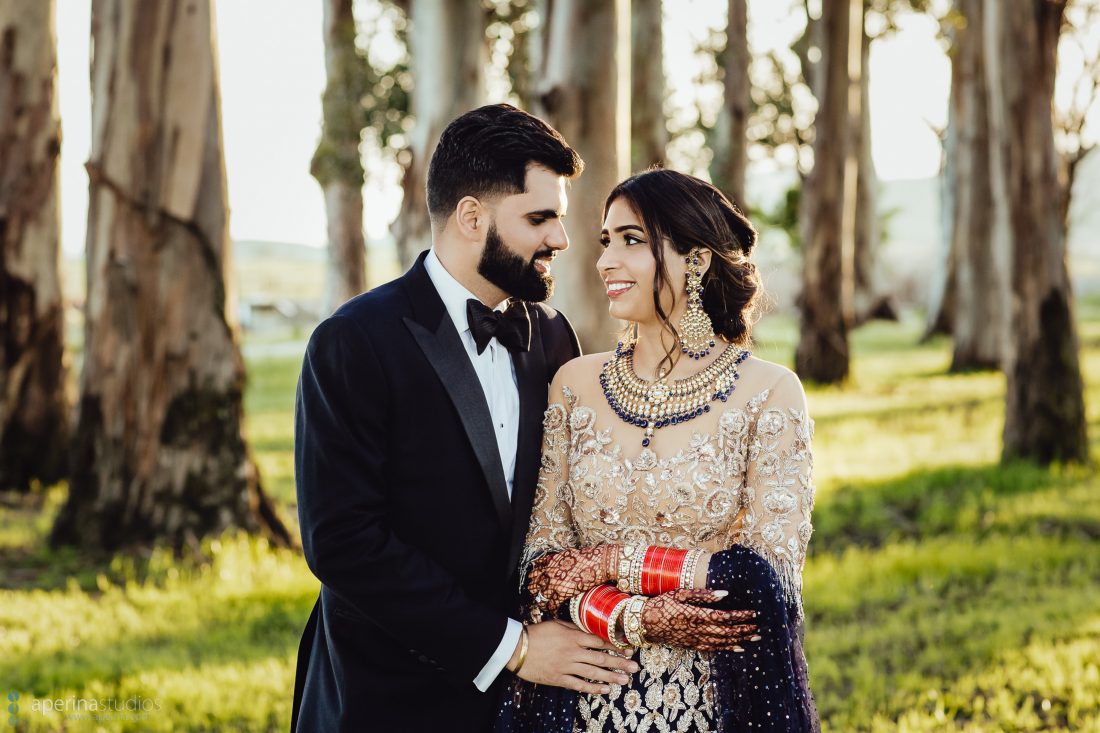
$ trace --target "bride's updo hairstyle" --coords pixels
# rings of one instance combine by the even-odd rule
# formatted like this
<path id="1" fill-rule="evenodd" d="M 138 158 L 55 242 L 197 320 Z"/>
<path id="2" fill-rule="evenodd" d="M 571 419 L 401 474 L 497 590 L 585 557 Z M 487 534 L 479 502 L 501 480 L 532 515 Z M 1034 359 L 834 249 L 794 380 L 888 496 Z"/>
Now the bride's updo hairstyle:
<path id="1" fill-rule="evenodd" d="M 660 294 L 667 284 L 679 298 L 684 283 L 671 283 L 665 260 L 664 240 L 670 241 L 673 251 L 686 256 L 694 246 L 712 251 L 711 264 L 703 276 L 703 308 L 712 321 L 715 333 L 740 346 L 749 345 L 761 285 L 756 267 L 748 258 L 756 243 L 757 233 L 753 225 L 736 205 L 715 186 L 696 177 L 665 169 L 653 169 L 633 176 L 618 184 L 607 197 L 604 207 L 604 219 L 613 201 L 623 199 L 642 222 L 656 265 L 657 275 L 652 285 L 654 304 L 658 315 L 668 330 L 678 338 L 678 331 L 660 304 Z"/>

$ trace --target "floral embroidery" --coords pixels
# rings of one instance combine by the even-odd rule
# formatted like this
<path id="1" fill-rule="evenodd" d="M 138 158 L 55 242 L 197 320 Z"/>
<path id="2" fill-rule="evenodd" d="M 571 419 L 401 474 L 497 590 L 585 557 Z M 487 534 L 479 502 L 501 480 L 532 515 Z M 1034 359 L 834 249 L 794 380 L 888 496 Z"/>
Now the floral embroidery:
<path id="1" fill-rule="evenodd" d="M 606 543 L 648 544 L 719 551 L 738 543 L 755 550 L 774 567 L 786 593 L 801 614 L 801 572 L 812 529 L 813 488 L 811 443 L 813 424 L 806 413 L 800 387 L 795 395 L 776 386 L 752 397 L 745 405 L 726 407 L 717 418 L 714 435 L 695 431 L 677 453 L 663 458 L 648 446 L 632 457 L 624 457 L 621 446 L 611 440 L 611 427 L 600 429 L 595 409 L 580 404 L 570 387 L 563 387 L 565 404 L 552 404 L 545 414 L 543 457 L 521 569 L 522 578 L 534 559 L 547 552 Z M 639 650 L 638 688 L 613 685 L 610 696 L 580 696 L 577 730 L 713 731 L 713 695 L 707 654 L 688 649 L 656 646 Z"/>

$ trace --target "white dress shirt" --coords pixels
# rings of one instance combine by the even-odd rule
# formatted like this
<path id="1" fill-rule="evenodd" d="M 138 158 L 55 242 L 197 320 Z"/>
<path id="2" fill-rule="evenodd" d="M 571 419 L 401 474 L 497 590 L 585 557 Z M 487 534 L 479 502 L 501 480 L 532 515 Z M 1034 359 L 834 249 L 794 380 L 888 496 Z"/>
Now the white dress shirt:
<path id="1" fill-rule="evenodd" d="M 490 340 L 485 350 L 479 355 L 467 318 L 467 300 L 478 299 L 448 272 L 438 258 L 433 247 L 425 259 L 425 268 L 462 340 L 486 398 L 492 420 L 509 497 L 512 496 L 518 437 L 519 409 L 519 395 L 511 353 L 494 338 Z M 474 684 L 481 691 L 486 691 L 510 659 L 521 634 L 523 624 L 510 618 L 500 645 L 475 679 Z M 501 303 L 495 308 L 502 311 L 505 305 Z"/>

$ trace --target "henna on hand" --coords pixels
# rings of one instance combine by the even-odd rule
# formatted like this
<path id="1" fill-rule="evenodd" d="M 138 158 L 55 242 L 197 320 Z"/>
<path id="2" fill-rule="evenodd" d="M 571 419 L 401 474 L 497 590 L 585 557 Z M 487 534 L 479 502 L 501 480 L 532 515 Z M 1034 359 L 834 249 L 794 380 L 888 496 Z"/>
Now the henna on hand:
<path id="1" fill-rule="evenodd" d="M 536 605 L 544 611 L 553 613 L 566 601 L 596 586 L 615 580 L 613 564 L 617 562 L 619 545 L 599 545 L 592 547 L 566 550 L 545 555 L 534 562 L 528 576 L 527 587 Z"/>
<path id="2" fill-rule="evenodd" d="M 743 651 L 742 643 L 757 640 L 757 625 L 749 623 L 756 615 L 754 611 L 725 611 L 704 607 L 722 600 L 724 596 L 709 590 L 686 590 L 682 589 L 646 599 L 642 611 L 642 622 L 644 629 L 644 637 L 647 642 L 703 651 L 715 651 L 720 650 Z"/>

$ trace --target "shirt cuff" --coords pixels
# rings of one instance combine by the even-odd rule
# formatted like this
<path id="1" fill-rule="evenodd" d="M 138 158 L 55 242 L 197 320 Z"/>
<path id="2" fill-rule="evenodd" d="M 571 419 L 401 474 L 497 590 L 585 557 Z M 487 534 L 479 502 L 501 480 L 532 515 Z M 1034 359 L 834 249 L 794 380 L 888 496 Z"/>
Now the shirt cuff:
<path id="1" fill-rule="evenodd" d="M 502 639 L 497 649 L 478 675 L 474 680 L 474 684 L 482 693 L 487 690 L 505 667 L 515 650 L 522 631 L 523 626 L 519 621 L 510 618 Z"/>

